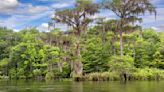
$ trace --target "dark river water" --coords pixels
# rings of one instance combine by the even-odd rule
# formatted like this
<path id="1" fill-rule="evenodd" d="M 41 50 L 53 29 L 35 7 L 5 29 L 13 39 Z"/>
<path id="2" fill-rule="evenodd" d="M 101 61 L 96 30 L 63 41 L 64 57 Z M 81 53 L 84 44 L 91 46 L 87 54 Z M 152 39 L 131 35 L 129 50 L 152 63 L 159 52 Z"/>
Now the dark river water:
<path id="1" fill-rule="evenodd" d="M 0 92 L 164 92 L 164 81 L 132 81 L 124 83 L 118 81 L 112 82 L 67 82 L 61 82 L 51 81 L 47 82 L 43 81 L 42 82 L 36 81 L 0 81 Z"/>

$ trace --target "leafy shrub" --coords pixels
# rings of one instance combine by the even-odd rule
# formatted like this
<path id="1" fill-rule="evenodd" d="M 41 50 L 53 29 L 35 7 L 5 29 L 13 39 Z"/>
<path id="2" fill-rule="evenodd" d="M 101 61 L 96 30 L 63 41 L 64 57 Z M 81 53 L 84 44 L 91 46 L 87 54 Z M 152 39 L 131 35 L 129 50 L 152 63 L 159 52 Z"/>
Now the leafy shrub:
<path id="1" fill-rule="evenodd" d="M 54 77 L 54 73 L 52 72 L 47 72 L 46 76 L 45 77 L 46 80 L 52 80 Z"/>
<path id="2" fill-rule="evenodd" d="M 132 73 L 132 78 L 135 80 L 155 80 L 164 79 L 164 70 L 160 70 L 155 68 L 148 68 L 140 69 L 138 67 L 134 73 Z"/>
<path id="3" fill-rule="evenodd" d="M 90 73 L 86 75 L 85 74 L 85 78 L 86 80 L 95 81 L 104 81 L 115 80 L 119 80 L 120 78 L 119 79 L 119 74 L 115 72 L 106 72 L 98 73 L 100 72 L 96 72 L 94 73 Z"/>
<path id="4" fill-rule="evenodd" d="M 10 78 L 13 79 L 17 77 L 16 70 L 14 69 L 10 69 L 9 74 Z"/>
<path id="5" fill-rule="evenodd" d="M 125 72 L 130 72 L 134 67 L 134 63 L 133 65 L 134 61 L 133 63 L 134 59 L 132 57 L 128 56 L 123 56 L 122 58 L 119 56 L 113 56 L 112 58 L 111 56 L 109 63 L 108 64 L 110 68 L 110 72 L 111 71 L 121 72 L 119 73 L 123 72 L 127 71 Z"/>
<path id="6" fill-rule="evenodd" d="M 7 76 L 0 76 L 0 79 L 9 79 L 9 77 Z"/>

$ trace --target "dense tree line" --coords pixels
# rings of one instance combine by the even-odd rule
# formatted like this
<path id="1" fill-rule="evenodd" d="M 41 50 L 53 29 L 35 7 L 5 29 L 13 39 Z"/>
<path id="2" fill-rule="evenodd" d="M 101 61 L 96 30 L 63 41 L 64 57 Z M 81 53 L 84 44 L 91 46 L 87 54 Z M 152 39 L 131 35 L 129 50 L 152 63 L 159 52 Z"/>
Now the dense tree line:
<path id="1" fill-rule="evenodd" d="M 96 4 L 89 0 L 77 0 L 75 7 L 71 9 L 57 10 L 53 19 L 53 23 L 62 23 L 66 24 L 71 27 L 71 28 L 66 31 L 62 31 L 59 29 L 55 28 L 47 32 L 41 32 L 34 28 L 30 28 L 22 30 L 15 32 L 6 28 L 0 28 L 0 74 L 1 78 L 22 79 L 48 79 L 71 78 L 69 77 L 78 78 L 83 78 L 95 80 L 105 80 L 104 78 L 108 79 L 113 77 L 113 80 L 122 78 L 141 79 L 146 77 L 146 79 L 153 78 L 164 77 L 164 32 L 157 32 L 151 29 L 144 29 L 144 30 L 140 27 L 132 24 L 143 19 L 137 16 L 146 12 L 155 13 L 156 15 L 155 7 L 151 4 L 149 0 L 114 0 L 110 2 L 106 0 L 101 4 Z M 104 18 L 94 19 L 90 17 L 100 10 L 98 9 L 105 9 L 103 8 L 111 10 L 119 17 L 117 20 L 108 20 Z M 95 26 L 88 27 L 89 24 L 95 22 Z"/>

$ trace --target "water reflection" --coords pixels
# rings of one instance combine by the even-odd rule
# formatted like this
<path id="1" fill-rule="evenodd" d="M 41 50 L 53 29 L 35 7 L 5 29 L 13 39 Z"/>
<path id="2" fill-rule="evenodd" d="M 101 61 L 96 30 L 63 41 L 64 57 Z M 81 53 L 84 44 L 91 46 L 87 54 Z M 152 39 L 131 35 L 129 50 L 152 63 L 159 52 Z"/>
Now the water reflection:
<path id="1" fill-rule="evenodd" d="M 71 92 L 83 92 L 83 82 L 72 82 L 71 89 L 72 89 Z"/>
<path id="2" fill-rule="evenodd" d="M 164 81 L 129 81 L 125 83 L 119 82 L 120 81 L 110 82 L 66 82 L 48 81 L 47 82 L 41 81 L 0 81 L 0 92 L 164 92 Z"/>

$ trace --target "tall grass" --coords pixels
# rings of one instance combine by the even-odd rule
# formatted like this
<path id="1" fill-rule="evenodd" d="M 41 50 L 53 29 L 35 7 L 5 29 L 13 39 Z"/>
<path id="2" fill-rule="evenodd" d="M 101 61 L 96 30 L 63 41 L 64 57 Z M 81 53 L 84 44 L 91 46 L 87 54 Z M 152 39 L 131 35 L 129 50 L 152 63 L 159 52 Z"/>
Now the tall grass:
<path id="1" fill-rule="evenodd" d="M 133 73 L 132 73 L 131 77 L 135 80 L 157 80 L 164 79 L 164 70 L 160 70 L 155 68 L 146 68 L 142 69 L 135 69 L 137 70 Z"/>
<path id="2" fill-rule="evenodd" d="M 135 68 L 135 71 L 129 73 L 129 74 L 127 79 L 130 80 L 157 80 L 164 79 L 164 70 L 160 70 L 155 68 L 147 68 L 141 69 L 137 68 L 136 70 Z M 97 72 L 86 74 L 84 77 L 85 80 L 92 81 L 109 81 L 122 80 L 122 77 L 120 72 L 114 71 L 112 72 Z"/>
<path id="3" fill-rule="evenodd" d="M 86 75 L 85 76 L 85 80 L 94 81 L 107 81 L 112 80 L 110 81 L 115 80 L 119 80 L 120 78 L 118 73 L 114 72 L 103 72 L 101 73 L 97 72 L 93 72 L 95 73 L 90 73 Z"/>

